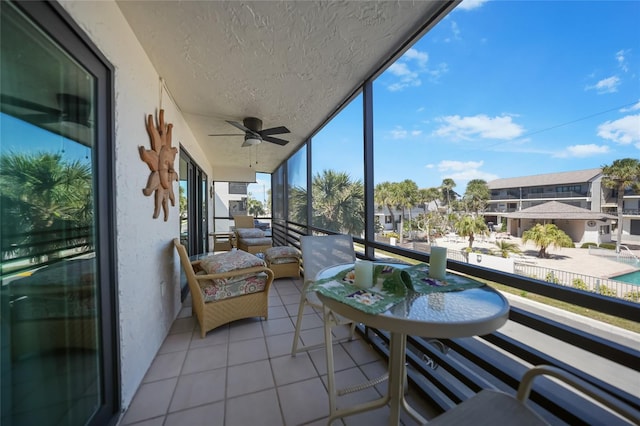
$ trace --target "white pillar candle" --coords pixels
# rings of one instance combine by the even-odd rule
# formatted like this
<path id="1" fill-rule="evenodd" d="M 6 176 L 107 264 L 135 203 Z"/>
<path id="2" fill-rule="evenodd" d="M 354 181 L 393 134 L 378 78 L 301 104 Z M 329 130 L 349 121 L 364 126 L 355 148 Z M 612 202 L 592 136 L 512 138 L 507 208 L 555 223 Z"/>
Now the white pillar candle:
<path id="1" fill-rule="evenodd" d="M 429 276 L 437 280 L 444 280 L 446 276 L 447 251 L 446 247 L 431 247 L 430 254 L 429 272 Z"/>
<path id="2" fill-rule="evenodd" d="M 373 286 L 373 265 L 371 261 L 363 260 L 355 262 L 355 286 L 365 289 Z"/>

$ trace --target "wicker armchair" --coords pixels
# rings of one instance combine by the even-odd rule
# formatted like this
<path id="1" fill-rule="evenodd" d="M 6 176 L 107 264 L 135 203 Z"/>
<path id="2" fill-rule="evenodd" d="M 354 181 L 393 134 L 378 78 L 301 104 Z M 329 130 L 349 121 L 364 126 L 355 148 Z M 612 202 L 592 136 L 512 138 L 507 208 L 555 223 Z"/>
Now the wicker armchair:
<path id="1" fill-rule="evenodd" d="M 274 277 L 273 272 L 265 266 L 263 261 L 254 256 L 240 251 L 226 252 L 203 259 L 190 262 L 185 246 L 177 238 L 172 241 L 178 253 L 187 279 L 192 298 L 192 309 L 199 322 L 202 339 L 207 332 L 219 326 L 236 320 L 253 317 L 261 317 L 268 318 L 268 293 Z M 230 270 L 219 273 L 212 273 L 206 271 L 206 263 L 215 259 L 225 259 L 225 256 L 252 256 L 260 266 L 255 266 Z"/>

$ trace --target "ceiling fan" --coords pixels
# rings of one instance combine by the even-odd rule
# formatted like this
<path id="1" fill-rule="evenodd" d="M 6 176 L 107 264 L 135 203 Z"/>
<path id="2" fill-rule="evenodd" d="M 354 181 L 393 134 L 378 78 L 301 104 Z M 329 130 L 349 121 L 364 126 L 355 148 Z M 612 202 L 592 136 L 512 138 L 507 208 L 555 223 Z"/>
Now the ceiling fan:
<path id="1" fill-rule="evenodd" d="M 59 109 L 41 104 L 25 99 L 3 94 L 0 97 L 0 109 L 10 111 L 23 120 L 36 124 L 49 124 L 65 122 L 80 124 L 84 126 L 90 127 L 91 105 L 88 100 L 74 94 L 62 93 L 58 93 L 55 95 Z"/>
<path id="2" fill-rule="evenodd" d="M 234 121 L 226 121 L 231 125 L 245 132 L 242 147 L 245 147 L 259 144 L 263 141 L 269 142 L 283 146 L 289 142 L 285 140 L 271 136 L 272 135 L 290 133 L 290 132 L 286 127 L 282 126 L 265 129 L 262 129 L 262 120 L 254 117 L 246 117 L 242 123 Z M 241 136 L 236 134 L 212 134 L 208 136 Z"/>

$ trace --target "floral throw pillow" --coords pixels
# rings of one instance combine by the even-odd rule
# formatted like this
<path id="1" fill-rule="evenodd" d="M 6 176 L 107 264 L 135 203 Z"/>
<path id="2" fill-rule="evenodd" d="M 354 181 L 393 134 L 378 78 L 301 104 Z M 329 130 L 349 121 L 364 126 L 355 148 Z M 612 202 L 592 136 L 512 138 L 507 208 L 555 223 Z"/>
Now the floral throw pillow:
<path id="1" fill-rule="evenodd" d="M 209 274 L 220 273 L 257 266 L 265 266 L 265 262 L 256 256 L 247 252 L 240 250 L 232 250 L 232 251 L 216 254 L 202 259 L 200 263 L 201 267 Z"/>

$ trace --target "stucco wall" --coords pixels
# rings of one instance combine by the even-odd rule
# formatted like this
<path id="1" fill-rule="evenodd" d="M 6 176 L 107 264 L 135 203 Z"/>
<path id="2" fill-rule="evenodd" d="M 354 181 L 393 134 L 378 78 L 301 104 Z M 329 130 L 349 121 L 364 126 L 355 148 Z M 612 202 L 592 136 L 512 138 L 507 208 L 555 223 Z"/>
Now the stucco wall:
<path id="1" fill-rule="evenodd" d="M 206 161 L 190 130 L 185 124 L 182 116 L 161 85 L 159 76 L 125 20 L 114 1 L 63 1 L 61 4 L 115 68 L 115 160 L 116 188 L 112 191 L 116 206 L 116 240 L 120 345 L 122 406 L 126 409 L 181 307 L 178 262 L 171 240 L 179 234 L 178 205 L 170 208 L 168 221 L 164 222 L 162 210 L 159 219 L 153 219 L 154 198 L 142 195 L 149 173 L 148 166 L 139 159 L 138 146 L 151 147 L 145 124 L 147 114 L 156 114 L 161 105 L 165 110 L 165 120 L 173 124 L 173 145 L 183 144 L 207 174 L 211 175 L 210 165 Z M 174 191 L 177 197 L 179 184 L 174 181 Z"/>

